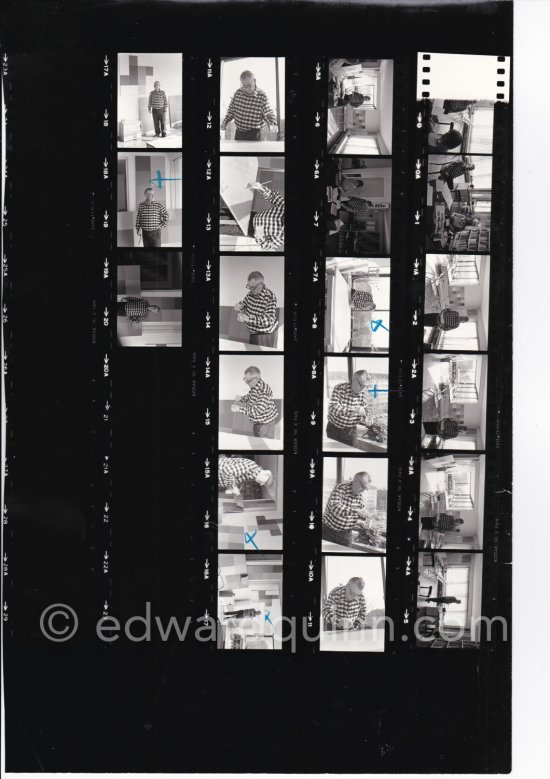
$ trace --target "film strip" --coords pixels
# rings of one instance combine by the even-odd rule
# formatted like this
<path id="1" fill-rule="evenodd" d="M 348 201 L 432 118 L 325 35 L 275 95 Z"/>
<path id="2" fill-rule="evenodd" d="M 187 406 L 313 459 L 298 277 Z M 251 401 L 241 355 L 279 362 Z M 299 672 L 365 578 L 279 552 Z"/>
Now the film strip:
<path id="1" fill-rule="evenodd" d="M 493 160 L 506 158 L 509 141 L 507 104 L 482 97 L 472 101 L 441 97 L 441 58 L 419 54 L 421 102 L 411 80 L 415 64 L 404 59 L 184 58 L 179 54 L 105 54 L 100 137 L 103 160 L 98 183 L 103 221 L 98 288 L 102 322 L 97 379 L 102 387 L 99 479 L 103 485 L 97 563 L 102 572 L 98 607 L 105 618 L 113 601 L 114 516 L 126 510 L 129 477 L 113 490 L 117 429 L 112 417 L 115 329 L 121 392 L 149 374 L 148 393 L 163 406 L 152 376 L 160 370 L 167 388 L 174 378 L 184 400 L 181 426 L 170 442 L 177 455 L 169 470 L 155 477 L 179 504 L 181 473 L 189 477 L 190 495 L 184 499 L 186 520 L 178 530 L 180 545 L 162 553 L 177 568 L 185 558 L 185 576 L 165 573 L 155 591 L 167 613 L 188 613 L 214 632 L 207 648 L 401 652 L 417 645 L 439 646 L 436 635 L 417 636 L 419 618 L 432 630 L 433 613 L 450 613 L 439 568 L 433 585 L 423 583 L 423 568 L 444 558 L 441 536 L 469 510 L 459 506 L 469 473 L 478 500 L 481 479 L 496 485 L 496 466 L 487 462 L 488 444 L 449 450 L 451 460 L 431 456 L 441 420 L 428 418 L 423 377 L 450 370 L 465 394 L 470 374 L 487 383 L 490 347 L 498 283 L 493 252 L 509 256 L 504 195 L 495 250 L 495 212 L 491 207 Z M 491 509 L 485 506 L 485 535 L 471 542 L 469 533 L 451 553 L 472 562 L 476 585 L 483 567 L 485 601 L 492 586 L 485 551 L 501 531 L 494 524 L 490 543 L 486 524 L 490 511 L 506 515 L 506 497 Z M 457 257 L 452 310 L 436 309 L 442 285 L 433 281 L 449 257 Z M 488 58 L 498 77 L 498 94 L 507 98 L 508 59 Z M 446 478 L 456 505 L 438 502 L 428 484 Z M 472 170 L 478 177 L 474 217 L 462 176 Z M 452 332 L 470 340 L 475 322 L 476 349 L 457 348 Z M 481 293 L 478 309 L 492 330 L 466 314 Z M 181 101 L 194 106 L 193 122 L 181 122 Z M 124 112 L 138 93 L 139 121 Z M 487 441 L 496 421 L 490 404 L 486 408 Z M 451 410 L 474 405 L 454 394 Z M 151 541 L 158 552 L 163 548 L 156 530 Z M 289 621 L 295 641 L 282 636 Z M 456 424 L 471 428 L 467 412 Z M 461 638 L 461 646 L 478 645 L 480 641 Z M 448 441 L 454 424 L 444 422 Z M 440 392 L 429 403 L 441 406 Z M 286 90 L 285 79 L 300 87 Z"/>
<path id="2" fill-rule="evenodd" d="M 418 403 L 415 428 L 418 442 L 416 491 L 412 526 L 415 530 L 409 555 L 416 558 L 416 576 L 411 579 L 410 609 L 415 618 L 415 643 L 418 648 L 497 649 L 507 638 L 507 614 L 494 610 L 499 583 L 496 563 L 500 554 L 510 555 L 501 535 L 510 533 L 509 474 L 508 456 L 498 444 L 499 412 L 506 380 L 501 368 L 512 356 L 505 336 L 510 305 L 505 279 L 511 253 L 509 182 L 506 162 L 511 154 L 510 107 L 510 58 L 424 53 L 418 54 L 415 197 L 417 221 L 414 237 L 414 262 L 418 293 L 417 352 L 423 351 L 412 387 Z"/>

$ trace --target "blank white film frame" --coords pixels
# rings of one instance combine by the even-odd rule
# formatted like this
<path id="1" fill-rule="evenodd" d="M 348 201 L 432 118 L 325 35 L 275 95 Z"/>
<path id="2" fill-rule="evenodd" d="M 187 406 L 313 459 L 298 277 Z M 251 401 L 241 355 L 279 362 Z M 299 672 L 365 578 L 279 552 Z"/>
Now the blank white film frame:
<path id="1" fill-rule="evenodd" d="M 430 99 L 465 100 L 484 100 L 509 103 L 510 80 L 510 57 L 462 54 L 450 54 L 419 52 L 417 60 L 417 100 Z"/>

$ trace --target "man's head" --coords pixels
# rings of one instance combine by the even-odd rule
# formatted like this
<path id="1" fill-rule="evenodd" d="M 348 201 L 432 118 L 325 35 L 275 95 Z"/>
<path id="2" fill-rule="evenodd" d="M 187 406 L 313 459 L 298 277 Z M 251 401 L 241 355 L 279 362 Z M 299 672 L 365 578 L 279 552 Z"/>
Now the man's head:
<path id="1" fill-rule="evenodd" d="M 261 272 L 257 271 L 253 271 L 248 275 L 246 288 L 253 294 L 259 295 L 263 289 L 264 283 L 264 278 Z"/>
<path id="2" fill-rule="evenodd" d="M 359 394 L 366 388 L 367 388 L 370 382 L 370 376 L 366 370 L 359 370 L 354 373 L 352 378 L 351 385 L 352 390 L 355 394 Z"/>
<path id="3" fill-rule="evenodd" d="M 453 149 L 461 145 L 463 138 L 460 132 L 451 128 L 447 133 L 443 134 L 439 139 L 439 144 L 449 149 Z"/>
<path id="4" fill-rule="evenodd" d="M 148 307 L 148 311 L 151 313 L 159 313 L 160 311 L 160 307 L 156 305 L 149 305 Z"/>
<path id="5" fill-rule="evenodd" d="M 273 475 L 271 471 L 263 469 L 256 475 L 255 481 L 262 486 L 270 487 L 273 483 Z"/>
<path id="6" fill-rule="evenodd" d="M 153 200 L 154 196 L 154 191 L 152 187 L 147 187 L 144 191 L 145 198 L 147 202 L 151 202 Z"/>
<path id="7" fill-rule="evenodd" d="M 372 482 L 370 475 L 366 472 L 362 471 L 355 474 L 352 481 L 352 492 L 356 495 L 358 495 L 365 491 L 369 489 Z"/>
<path id="8" fill-rule="evenodd" d="M 460 518 L 455 518 L 455 523 L 460 524 L 458 525 L 463 525 L 464 523 L 464 519 Z"/>
<path id="9" fill-rule="evenodd" d="M 357 179 L 352 181 L 352 185 L 353 187 L 358 189 L 363 187 L 364 185 L 363 181 L 359 179 Z"/>
<path id="10" fill-rule="evenodd" d="M 469 171 L 471 171 L 475 169 L 475 164 L 471 163 L 472 164 L 467 164 L 465 169 Z"/>
<path id="11" fill-rule="evenodd" d="M 362 105 L 365 100 L 370 100 L 370 98 L 365 98 L 365 96 L 358 92 L 354 92 L 348 96 L 348 103 L 354 107 L 358 107 Z"/>
<path id="12" fill-rule="evenodd" d="M 256 80 L 254 75 L 250 70 L 245 70 L 240 77 L 241 87 L 246 93 L 251 94 L 255 91 L 256 85 Z"/>
<path id="13" fill-rule="evenodd" d="M 250 366 L 245 370 L 244 375 L 244 380 L 247 385 L 251 388 L 256 386 L 261 377 L 261 373 L 260 369 L 255 366 Z"/>
<path id="14" fill-rule="evenodd" d="M 361 577 L 352 577 L 348 582 L 348 586 L 352 594 L 355 596 L 362 594 L 365 586 L 365 580 Z"/>
<path id="15" fill-rule="evenodd" d="M 155 81 L 154 84 L 154 89 L 158 91 L 160 90 L 160 83 L 159 81 Z"/>

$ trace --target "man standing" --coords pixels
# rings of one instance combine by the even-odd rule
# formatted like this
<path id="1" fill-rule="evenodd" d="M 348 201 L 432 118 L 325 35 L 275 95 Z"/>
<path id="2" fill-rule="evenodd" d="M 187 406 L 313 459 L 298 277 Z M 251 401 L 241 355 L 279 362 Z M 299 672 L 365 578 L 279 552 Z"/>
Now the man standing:
<path id="1" fill-rule="evenodd" d="M 277 131 L 277 118 L 269 103 L 266 93 L 257 87 L 254 74 L 247 70 L 242 73 L 240 77 L 241 86 L 233 95 L 226 115 L 221 124 L 221 130 L 224 131 L 230 122 L 234 120 L 236 128 L 235 140 L 259 141 L 263 125 L 267 124 Z"/>
<path id="2" fill-rule="evenodd" d="M 322 539 L 350 547 L 352 540 L 352 529 L 362 520 L 368 520 L 368 516 L 363 499 L 363 493 L 369 490 L 371 483 L 371 476 L 366 472 L 357 472 L 351 481 L 347 481 L 335 486 L 330 495 L 322 519 Z"/>
<path id="3" fill-rule="evenodd" d="M 256 213 L 253 218 L 254 237 L 257 242 L 264 251 L 274 251 L 284 245 L 284 224 L 285 202 L 284 197 L 279 193 L 255 181 L 250 188 L 260 191 L 265 200 L 272 203 L 273 207 Z"/>
<path id="4" fill-rule="evenodd" d="M 273 439 L 275 435 L 275 422 L 278 417 L 278 411 L 273 399 L 273 392 L 271 388 L 261 377 L 261 370 L 253 365 L 245 370 L 244 381 L 249 387 L 249 392 L 244 396 L 237 396 L 231 410 L 235 413 L 244 413 L 253 424 L 253 436 Z"/>
<path id="5" fill-rule="evenodd" d="M 449 308 L 445 308 L 438 313 L 428 313 L 424 315 L 424 325 L 428 327 L 439 327 L 440 330 L 447 331 L 457 329 L 461 323 L 469 322 L 469 317 L 460 315 L 457 311 Z"/>
<path id="6" fill-rule="evenodd" d="M 155 131 L 155 137 L 166 137 L 165 126 L 165 113 L 168 109 L 168 101 L 165 92 L 160 87 L 160 82 L 156 81 L 154 84 L 154 90 L 149 93 L 148 110 L 152 115 Z"/>
<path id="7" fill-rule="evenodd" d="M 117 304 L 117 314 L 125 316 L 132 324 L 137 324 L 141 323 L 147 319 L 150 313 L 158 313 L 160 310 L 159 306 L 150 304 L 148 300 L 140 297 L 125 296 Z"/>
<path id="8" fill-rule="evenodd" d="M 240 488 L 246 481 L 252 481 L 263 486 L 270 486 L 273 482 L 273 477 L 272 472 L 266 469 L 262 469 L 257 463 L 250 459 L 244 457 L 220 455 L 218 461 L 218 483 L 219 487 L 225 488 L 226 494 L 238 496 L 241 494 Z"/>
<path id="9" fill-rule="evenodd" d="M 328 421 L 326 431 L 327 436 L 332 439 L 351 446 L 356 446 L 357 436 L 357 423 L 372 424 L 374 420 L 368 409 L 368 388 L 370 377 L 366 370 L 359 370 L 354 373 L 351 382 L 345 382 L 335 386 L 330 397 L 328 411 Z"/>
<path id="10" fill-rule="evenodd" d="M 154 191 L 152 187 L 148 187 L 144 190 L 145 200 L 140 203 L 137 210 L 136 219 L 136 231 L 138 235 L 143 237 L 143 247 L 161 247 L 161 231 L 166 225 L 169 219 L 168 212 L 163 204 L 154 200 Z"/>
<path id="11" fill-rule="evenodd" d="M 440 597 L 426 597 L 423 599 L 427 602 L 431 602 L 438 605 L 459 604 L 462 602 L 454 596 L 442 596 Z"/>
<path id="12" fill-rule="evenodd" d="M 252 608 L 246 608 L 244 609 L 240 609 L 229 611 L 225 611 L 223 615 L 224 618 L 237 619 L 243 619 L 247 618 L 252 619 L 260 615 L 262 611 Z"/>
<path id="13" fill-rule="evenodd" d="M 323 607 L 323 614 L 326 629 L 333 630 L 337 629 L 352 630 L 366 627 L 367 606 L 363 592 L 365 585 L 364 579 L 360 577 L 352 577 L 346 585 L 337 586 L 330 591 Z"/>
<path id="14" fill-rule="evenodd" d="M 250 344 L 259 346 L 276 347 L 276 333 L 278 322 L 276 314 L 277 302 L 275 294 L 265 286 L 263 274 L 258 271 L 254 271 L 249 274 L 246 287 L 249 291 L 243 300 L 237 303 L 234 308 L 237 313 L 237 320 L 245 323 L 250 335 Z"/>

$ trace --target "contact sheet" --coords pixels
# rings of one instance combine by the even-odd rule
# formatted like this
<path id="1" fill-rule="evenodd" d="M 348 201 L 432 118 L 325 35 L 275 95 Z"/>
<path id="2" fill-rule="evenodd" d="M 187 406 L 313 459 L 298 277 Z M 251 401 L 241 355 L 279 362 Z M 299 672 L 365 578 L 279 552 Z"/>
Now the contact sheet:
<path id="1" fill-rule="evenodd" d="M 222 38 L 222 6 L 164 9 L 175 27 L 153 45 L 141 34 L 107 35 L 77 57 L 91 95 L 75 108 L 77 140 L 60 149 L 44 143 L 37 186 L 42 193 L 55 169 L 71 160 L 74 203 L 58 181 L 51 194 L 68 212 L 55 223 L 62 262 L 53 277 L 25 254 L 20 183 L 25 174 L 25 94 L 38 95 L 28 79 L 42 59 L 56 69 L 64 56 L 8 52 L 4 60 L 5 137 L 3 251 L 4 375 L 8 407 L 3 538 L 5 657 L 14 674 L 5 694 L 8 716 L 17 717 L 22 677 L 38 646 L 43 665 L 60 669 L 74 646 L 73 686 L 91 658 L 90 697 L 129 689 L 126 751 L 143 732 L 135 757 L 78 762 L 69 746 L 60 759 L 46 758 L 41 770 L 244 771 L 266 769 L 260 735 L 277 751 L 268 770 L 331 771 L 398 770 L 432 771 L 439 754 L 449 770 L 506 770 L 509 702 L 511 515 L 511 243 L 512 83 L 511 19 L 505 8 L 470 9 L 477 26 L 468 44 L 428 35 L 417 11 L 410 11 L 410 35 L 394 37 L 390 19 L 403 25 L 401 10 L 357 7 L 311 9 L 311 38 L 297 46 L 296 9 L 276 2 L 273 9 L 233 9 L 244 27 L 234 40 Z M 23 430 L 31 394 L 24 364 L 32 340 L 23 329 L 68 302 L 62 324 L 72 331 L 39 409 L 28 417 L 41 444 L 31 456 L 35 435 Z M 450 692 L 426 702 L 428 717 L 443 719 L 432 754 L 418 755 L 415 740 L 424 730 L 417 716 L 429 673 L 445 680 Z M 465 751 L 448 739 L 467 708 L 476 708 L 463 737 L 474 746 Z M 350 45 L 337 32 L 363 24 L 380 36 Z M 11 743 L 11 770 L 34 770 L 26 750 Z M 228 703 L 212 741 L 205 732 L 205 717 Z M 458 10 L 440 9 L 433 16 L 436 31 L 459 19 Z M 183 758 L 171 744 L 182 728 L 194 739 Z M 50 471 L 52 413 L 63 420 Z M 45 330 L 48 348 L 62 334 L 57 320 Z M 242 33 L 253 25 L 266 43 L 258 47 Z M 490 21 L 502 31 L 501 40 L 485 39 Z M 315 753 L 289 759 L 307 740 Z M 36 227 L 41 241 L 52 227 L 45 218 Z M 38 354 L 41 377 L 54 363 Z M 97 702 L 109 726 L 116 715 Z M 350 736 L 346 756 L 336 743 Z"/>

